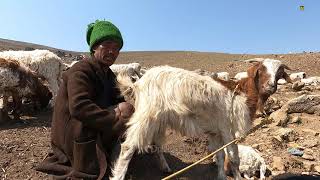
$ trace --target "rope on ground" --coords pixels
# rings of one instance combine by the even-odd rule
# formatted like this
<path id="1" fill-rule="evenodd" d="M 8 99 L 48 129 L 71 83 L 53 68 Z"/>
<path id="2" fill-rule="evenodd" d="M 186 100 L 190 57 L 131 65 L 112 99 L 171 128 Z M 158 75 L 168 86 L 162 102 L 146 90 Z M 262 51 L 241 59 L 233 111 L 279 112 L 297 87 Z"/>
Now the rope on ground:
<path id="1" fill-rule="evenodd" d="M 230 145 L 237 142 L 241 139 L 243 138 L 237 138 L 232 141 L 226 144 L 210 154 L 194 163 L 174 173 L 162 179 L 163 180 L 168 180 L 188 170 L 196 165 L 209 158 L 213 156 L 217 153 L 225 148 Z"/>

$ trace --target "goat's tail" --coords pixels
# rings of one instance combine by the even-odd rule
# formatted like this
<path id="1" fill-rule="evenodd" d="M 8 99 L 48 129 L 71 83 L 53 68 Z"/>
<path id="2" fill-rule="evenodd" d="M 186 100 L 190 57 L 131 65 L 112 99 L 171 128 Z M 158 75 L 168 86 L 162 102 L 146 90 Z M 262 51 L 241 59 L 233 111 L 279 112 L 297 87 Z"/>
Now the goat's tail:
<path id="1" fill-rule="evenodd" d="M 117 76 L 117 86 L 120 91 L 122 96 L 124 97 L 126 101 L 132 103 L 130 104 L 134 104 L 135 100 L 134 87 L 134 85 L 132 81 L 130 76 L 125 72 L 120 72 Z"/>

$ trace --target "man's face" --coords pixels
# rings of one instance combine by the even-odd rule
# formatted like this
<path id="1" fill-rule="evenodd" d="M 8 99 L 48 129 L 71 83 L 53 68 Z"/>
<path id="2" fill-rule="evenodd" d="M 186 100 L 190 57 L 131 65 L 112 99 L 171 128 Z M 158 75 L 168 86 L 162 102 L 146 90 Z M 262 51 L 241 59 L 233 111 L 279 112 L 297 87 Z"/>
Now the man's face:
<path id="1" fill-rule="evenodd" d="M 99 43 L 93 47 L 94 55 L 95 58 L 102 63 L 107 66 L 111 66 L 115 61 L 119 54 L 120 48 L 119 44 L 117 42 L 110 40 L 106 40 Z"/>

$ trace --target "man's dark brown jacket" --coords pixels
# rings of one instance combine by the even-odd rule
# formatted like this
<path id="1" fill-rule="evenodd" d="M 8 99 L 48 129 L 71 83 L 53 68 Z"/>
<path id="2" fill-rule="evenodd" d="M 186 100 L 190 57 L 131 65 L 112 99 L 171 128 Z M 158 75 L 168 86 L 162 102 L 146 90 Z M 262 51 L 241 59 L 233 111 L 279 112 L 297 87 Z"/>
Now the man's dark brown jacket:
<path id="1" fill-rule="evenodd" d="M 51 136 L 52 153 L 49 153 L 48 157 L 37 167 L 37 170 L 51 174 L 56 178 L 60 179 L 78 178 L 93 179 L 102 178 L 106 172 L 108 155 L 118 138 L 124 125 L 115 119 L 115 111 L 111 107 L 125 100 L 120 97 L 120 93 L 116 86 L 115 74 L 108 67 L 104 67 L 96 60 L 90 59 L 78 62 L 61 76 L 63 80 L 61 84 L 56 98 L 55 103 L 52 121 Z"/>

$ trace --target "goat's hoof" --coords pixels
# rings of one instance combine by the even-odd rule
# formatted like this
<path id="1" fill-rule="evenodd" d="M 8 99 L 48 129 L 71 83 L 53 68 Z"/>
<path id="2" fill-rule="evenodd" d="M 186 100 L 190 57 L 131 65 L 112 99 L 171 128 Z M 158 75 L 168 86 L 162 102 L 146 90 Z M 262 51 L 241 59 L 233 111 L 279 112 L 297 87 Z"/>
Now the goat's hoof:
<path id="1" fill-rule="evenodd" d="M 162 169 L 161 167 L 161 172 L 165 173 L 169 173 L 168 174 L 173 172 L 170 167 L 163 167 Z"/>
<path id="2" fill-rule="evenodd" d="M 148 145 L 146 149 L 146 153 L 151 154 L 156 153 L 160 151 L 160 147 L 159 147 L 155 145 Z"/>

